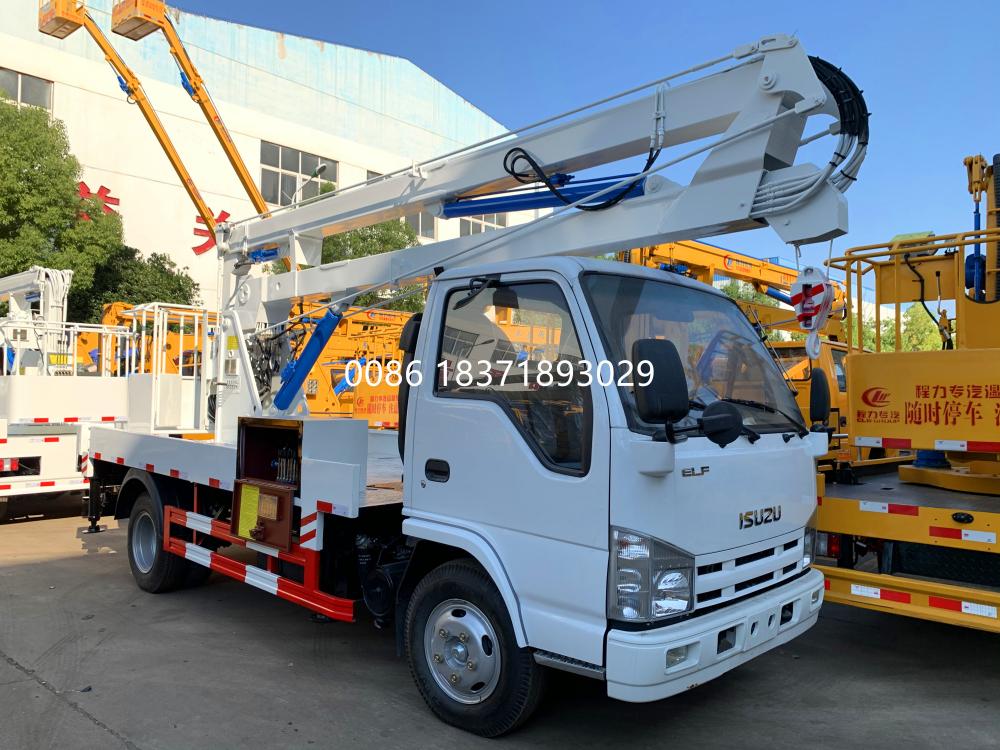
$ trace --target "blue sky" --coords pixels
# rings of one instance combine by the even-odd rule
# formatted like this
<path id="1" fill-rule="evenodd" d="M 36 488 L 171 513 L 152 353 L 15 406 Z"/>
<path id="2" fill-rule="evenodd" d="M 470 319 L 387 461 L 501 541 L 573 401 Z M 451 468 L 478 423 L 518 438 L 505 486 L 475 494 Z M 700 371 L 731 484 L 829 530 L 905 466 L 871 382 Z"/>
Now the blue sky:
<path id="1" fill-rule="evenodd" d="M 172 0 L 170 4 L 188 11 L 406 57 L 507 126 L 518 126 L 711 58 L 769 33 L 796 33 L 809 51 L 841 66 L 864 91 L 872 114 L 870 151 L 857 184 L 849 192 L 851 233 L 835 243 L 835 249 L 882 241 L 898 233 L 931 230 L 942 233 L 972 228 L 971 210 L 962 158 L 968 154 L 1000 152 L 1000 89 L 997 82 L 998 49 L 989 47 L 989 36 L 1000 29 L 1000 1 L 982 0 L 948 3 L 924 0 L 842 0 L 836 4 L 787 0 L 635 3 L 583 0 L 567 4 L 508 0 L 502 3 L 450 2 L 333 2 L 254 0 Z M 758 255 L 792 257 L 792 252 L 768 229 L 715 239 L 713 243 Z M 806 260 L 825 258 L 825 248 L 806 249 Z"/>

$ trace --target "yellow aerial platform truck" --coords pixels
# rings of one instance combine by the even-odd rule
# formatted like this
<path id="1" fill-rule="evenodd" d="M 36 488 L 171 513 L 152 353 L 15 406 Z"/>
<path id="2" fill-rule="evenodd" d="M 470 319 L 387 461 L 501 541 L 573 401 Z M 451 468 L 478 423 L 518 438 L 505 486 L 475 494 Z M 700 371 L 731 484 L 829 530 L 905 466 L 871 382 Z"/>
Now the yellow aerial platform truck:
<path id="1" fill-rule="evenodd" d="M 818 512 L 819 556 L 833 563 L 821 568 L 826 576 L 826 600 L 1000 633 L 1000 457 L 1000 200 L 1000 154 L 989 164 L 980 156 L 965 160 L 978 220 L 980 200 L 987 199 L 986 228 L 963 233 L 917 238 L 855 248 L 830 261 L 830 267 L 845 273 L 847 293 L 858 298 L 853 310 L 861 310 L 861 286 L 875 286 L 876 351 L 864 352 L 860 347 L 862 319 L 849 313 L 847 371 L 849 432 L 856 446 L 914 450 L 915 461 L 869 477 L 859 484 L 828 484 Z M 901 311 L 912 304 L 921 305 L 938 326 L 943 341 L 940 350 L 900 352 Z M 897 332 L 893 350 L 878 335 L 886 309 Z"/>

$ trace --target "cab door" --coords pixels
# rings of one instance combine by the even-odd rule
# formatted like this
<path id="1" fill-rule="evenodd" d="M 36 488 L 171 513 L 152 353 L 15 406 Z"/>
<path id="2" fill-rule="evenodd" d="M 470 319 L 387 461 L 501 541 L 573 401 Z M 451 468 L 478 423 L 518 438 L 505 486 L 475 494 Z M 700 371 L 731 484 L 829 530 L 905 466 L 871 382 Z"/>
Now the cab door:
<path id="1" fill-rule="evenodd" d="M 470 281 L 437 282 L 434 310 L 428 310 L 421 325 L 422 383 L 411 396 L 405 466 L 407 515 L 463 528 L 494 552 L 514 592 L 528 642 L 532 646 L 597 664 L 603 663 L 607 581 L 610 447 L 607 400 L 603 390 L 583 375 L 596 356 L 569 284 L 556 274 L 520 273 Z"/>

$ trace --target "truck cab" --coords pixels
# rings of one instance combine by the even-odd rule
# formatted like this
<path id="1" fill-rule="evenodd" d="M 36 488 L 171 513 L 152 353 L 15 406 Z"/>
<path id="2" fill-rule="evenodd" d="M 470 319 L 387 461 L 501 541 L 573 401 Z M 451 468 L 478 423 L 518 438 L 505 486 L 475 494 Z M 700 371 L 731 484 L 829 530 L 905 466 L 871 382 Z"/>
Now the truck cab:
<path id="1" fill-rule="evenodd" d="M 826 451 L 826 434 L 809 433 L 782 374 L 735 303 L 708 285 L 632 265 L 574 258 L 548 258 L 448 271 L 435 280 L 411 358 L 422 384 L 404 390 L 404 532 L 415 539 L 459 547 L 475 557 L 502 594 L 519 647 L 531 648 L 536 661 L 606 679 L 609 696 L 631 701 L 650 701 L 683 691 L 801 633 L 815 623 L 823 596 L 823 575 L 811 570 L 816 484 L 814 457 Z M 679 354 L 676 364 L 686 384 L 682 408 L 668 426 L 643 419 L 641 389 L 662 381 L 632 351 L 641 341 L 670 341 Z M 432 652 L 423 667 L 432 678 L 423 692 L 433 706 L 436 690 L 455 701 L 481 701 L 489 680 L 474 682 Z M 455 618 L 428 605 L 415 610 L 424 619 L 407 617 L 409 639 L 445 652 Z M 498 319 L 534 328 L 530 346 L 514 346 Z M 489 608 L 450 592 L 466 622 L 479 619 Z M 738 416 L 729 435 L 719 437 L 714 406 Z M 473 645 L 461 651 L 478 668 L 488 657 Z M 472 630 L 489 630 L 489 616 Z"/>

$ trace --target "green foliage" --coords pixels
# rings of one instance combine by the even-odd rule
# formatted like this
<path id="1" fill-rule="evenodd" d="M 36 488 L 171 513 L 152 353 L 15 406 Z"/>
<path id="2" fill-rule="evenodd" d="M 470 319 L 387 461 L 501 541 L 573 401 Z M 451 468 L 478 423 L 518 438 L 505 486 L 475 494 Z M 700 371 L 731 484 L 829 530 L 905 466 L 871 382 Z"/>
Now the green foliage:
<path id="1" fill-rule="evenodd" d="M 135 249 L 124 246 L 121 218 L 117 213 L 104 214 L 99 200 L 81 200 L 77 189 L 81 166 L 71 154 L 63 123 L 50 119 L 47 111 L 29 107 L 20 108 L 0 100 L 0 277 L 16 273 L 35 265 L 75 271 L 69 298 L 69 319 L 84 322 L 98 322 L 103 302 L 118 300 L 137 302 L 161 301 L 190 304 L 197 301 L 198 285 L 164 255 L 143 259 Z"/>
<path id="2" fill-rule="evenodd" d="M 737 301 L 742 301 L 751 302 L 771 307 L 778 307 L 777 301 L 763 293 L 757 291 L 748 283 L 732 280 L 718 288 L 724 293 L 731 298 Z"/>
<path id="3" fill-rule="evenodd" d="M 73 320 L 98 320 L 104 305 L 116 301 L 138 304 L 154 301 L 182 304 L 190 304 L 198 298 L 198 285 L 165 254 L 155 253 L 145 258 L 134 248 L 122 245 L 110 256 L 102 260 L 95 268 L 94 281 L 87 298 L 70 299 L 70 315 Z"/>
<path id="4" fill-rule="evenodd" d="M 59 237 L 77 222 L 79 200 L 76 186 L 80 165 L 70 153 L 64 127 L 60 122 L 50 122 L 47 111 L 28 107 L 20 108 L 0 100 L 0 277 L 22 271 L 41 253 L 50 252 L 56 248 Z"/>
<path id="5" fill-rule="evenodd" d="M 778 301 L 754 289 L 751 284 L 735 280 L 730 280 L 718 289 L 737 302 L 748 302 L 769 307 L 778 307 Z M 767 332 L 767 338 L 772 341 L 783 340 L 780 331 L 772 330 Z"/>
<path id="6" fill-rule="evenodd" d="M 395 219 L 331 236 L 324 239 L 322 251 L 322 262 L 326 263 L 370 256 L 414 246 L 418 243 L 417 233 L 409 224 Z M 375 304 L 386 297 L 401 292 L 414 292 L 409 296 L 403 297 L 383 305 L 385 309 L 413 312 L 419 312 L 424 309 L 425 295 L 420 293 L 418 286 L 406 286 L 397 291 L 387 292 L 374 291 L 361 294 L 354 300 L 354 304 L 363 307 Z"/>
<path id="7" fill-rule="evenodd" d="M 903 314 L 902 347 L 904 351 L 925 351 L 941 349 L 942 343 L 937 324 L 920 304 L 912 304 Z"/>
<path id="8" fill-rule="evenodd" d="M 920 304 L 912 304 L 902 313 L 901 320 L 902 327 L 901 344 L 901 351 L 927 351 L 941 348 L 941 339 L 936 324 Z M 882 319 L 881 324 L 881 338 L 880 345 L 881 351 L 895 351 L 896 334 L 894 322 L 890 319 Z M 866 318 L 863 323 L 862 342 L 865 348 L 875 350 L 875 323 L 873 318 Z"/>
<path id="9" fill-rule="evenodd" d="M 370 256 L 414 246 L 418 243 L 417 233 L 406 222 L 391 220 L 382 223 L 345 232 L 324 238 L 322 250 L 322 264 Z M 391 292 L 377 291 L 362 293 L 354 300 L 354 304 L 362 307 L 372 305 L 386 298 L 402 292 L 414 292 L 409 296 L 403 297 L 384 305 L 385 309 L 413 312 L 418 312 L 424 309 L 425 297 L 422 286 L 412 285 Z M 278 272 L 285 270 L 277 263 L 273 271 Z"/>

